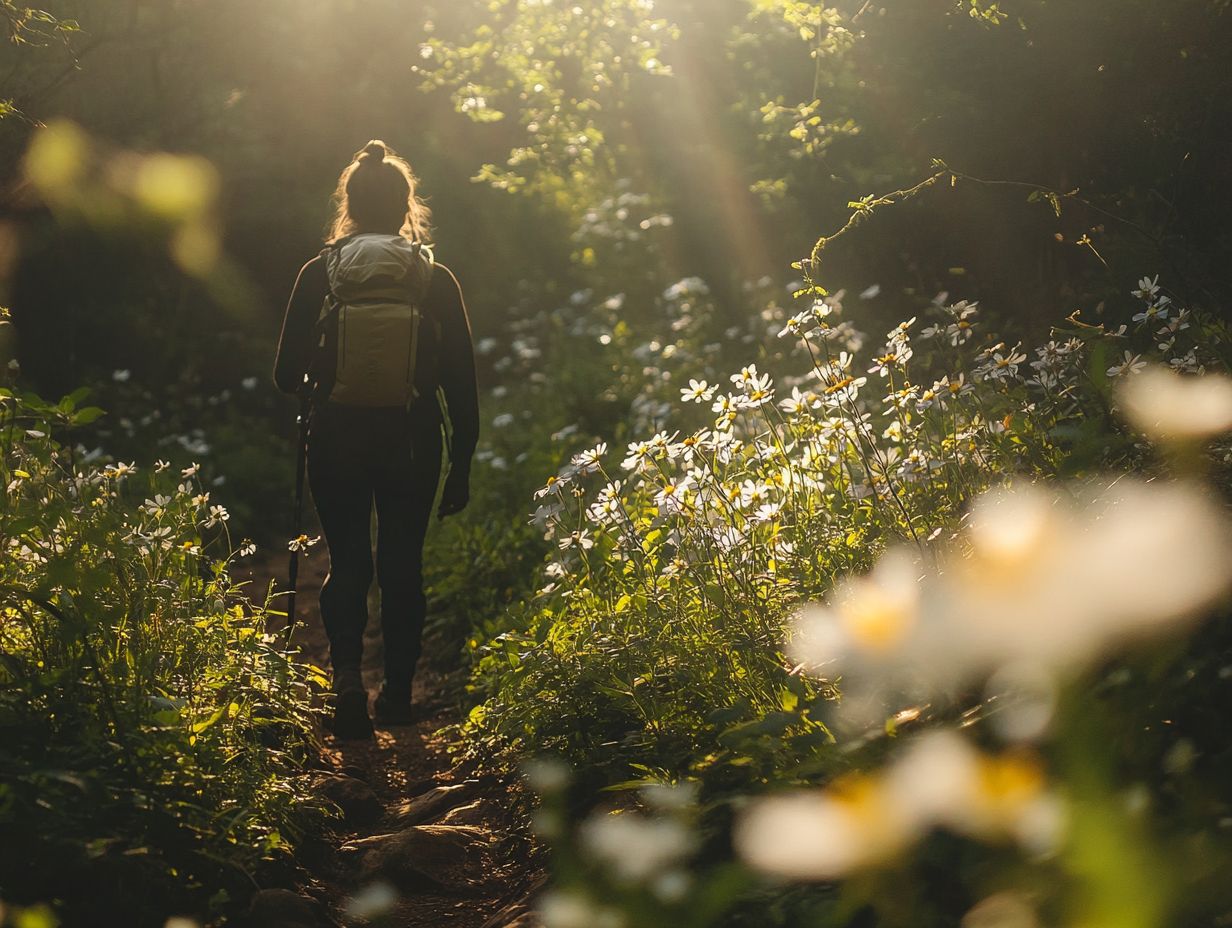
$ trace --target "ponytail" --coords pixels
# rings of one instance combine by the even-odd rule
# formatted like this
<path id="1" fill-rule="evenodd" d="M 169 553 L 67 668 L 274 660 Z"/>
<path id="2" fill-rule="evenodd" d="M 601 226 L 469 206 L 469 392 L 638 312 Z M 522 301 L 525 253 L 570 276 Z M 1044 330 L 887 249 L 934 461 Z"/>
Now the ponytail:
<path id="1" fill-rule="evenodd" d="M 416 192 L 417 180 L 409 163 L 381 140 L 372 140 L 358 152 L 341 174 L 334 196 L 336 210 L 327 241 L 332 242 L 361 230 L 396 233 L 414 241 L 426 242 L 430 240 L 430 210 Z"/>

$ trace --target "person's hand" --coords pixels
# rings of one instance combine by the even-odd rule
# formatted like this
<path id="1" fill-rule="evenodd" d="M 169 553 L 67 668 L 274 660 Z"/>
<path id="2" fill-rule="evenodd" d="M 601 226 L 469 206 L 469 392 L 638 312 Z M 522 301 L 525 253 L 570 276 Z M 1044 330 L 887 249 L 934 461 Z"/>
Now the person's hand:
<path id="1" fill-rule="evenodd" d="M 463 510 L 469 501 L 469 472 L 451 469 L 446 479 L 437 513 L 439 519 L 443 519 L 447 516 L 455 514 Z"/>

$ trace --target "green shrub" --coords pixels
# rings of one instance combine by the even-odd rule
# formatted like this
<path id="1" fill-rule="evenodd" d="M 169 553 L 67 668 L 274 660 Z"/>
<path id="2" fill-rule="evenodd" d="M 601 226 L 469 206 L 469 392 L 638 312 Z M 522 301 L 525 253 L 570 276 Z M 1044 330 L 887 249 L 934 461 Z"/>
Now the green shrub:
<path id="1" fill-rule="evenodd" d="M 1095 924 L 1134 928 L 1217 923 L 1232 907 L 1223 873 L 1232 853 L 1224 828 L 1231 756 L 1215 731 L 1231 650 L 1226 604 L 1232 535 L 1227 509 L 1232 398 L 1226 326 L 1178 307 L 1147 279 L 1134 292 L 1142 303 L 1128 325 L 1087 325 L 1074 316 L 1034 352 L 979 336 L 977 307 L 936 305 L 924 331 L 907 321 L 868 357 L 831 298 L 782 323 L 783 336 L 798 337 L 809 374 L 772 378 L 750 366 L 732 377 L 731 393 L 695 380 L 682 398 L 711 404 L 719 419 L 698 430 L 632 442 L 619 466 L 600 448 L 578 454 L 540 492 L 539 519 L 559 544 L 544 589 L 486 649 L 474 679 L 486 696 L 465 726 L 474 750 L 494 750 L 507 762 L 542 755 L 567 759 L 573 771 L 542 760 L 528 770 L 544 800 L 533 824 L 554 847 L 555 885 L 540 907 L 548 928 L 593 924 L 617 926 Z"/>
<path id="2" fill-rule="evenodd" d="M 214 392 L 198 378 L 186 374 L 174 382 L 158 384 L 140 381 L 134 372 L 119 369 L 105 382 L 93 383 L 93 395 L 106 405 L 109 414 L 86 427 L 76 429 L 73 436 L 83 457 L 105 456 L 114 459 L 167 459 L 177 471 L 194 462 L 200 464 L 199 481 L 209 489 L 224 493 L 235 523 L 250 527 L 254 541 L 263 546 L 283 542 L 290 531 L 295 452 L 290 439 L 295 433 L 293 401 L 275 395 L 272 388 L 254 375 Z"/>
<path id="3" fill-rule="evenodd" d="M 227 532 L 228 513 L 199 484 L 195 467 L 80 464 L 69 442 L 56 439 L 102 414 L 76 394 L 55 405 L 0 389 L 0 548 L 0 742 L 0 898 L 15 902 L 52 901 L 70 921 L 109 912 L 113 923 L 153 924 L 186 904 L 203 913 L 249 891 L 261 869 L 288 864 L 294 843 L 319 826 L 327 812 L 296 777 L 314 754 L 308 700 L 323 680 L 318 670 L 298 664 L 265 629 L 265 598 L 254 605 L 230 578 L 233 563 L 253 551 L 248 542 L 233 546 Z"/>
<path id="4" fill-rule="evenodd" d="M 1131 437 L 1112 422 L 1112 385 L 1144 368 L 1150 353 L 1186 372 L 1216 363 L 1218 330 L 1145 287 L 1133 335 L 1071 320 L 1033 353 L 980 335 L 979 308 L 965 303 L 932 306 L 927 324 L 913 319 L 891 329 L 884 345 L 871 353 L 861 347 L 869 340 L 842 317 L 842 301 L 804 288 L 808 309 L 779 323 L 805 365 L 774 380 L 751 364 L 730 378 L 732 389 L 685 378 L 665 357 L 660 364 L 678 376 L 648 379 L 718 416 L 695 431 L 660 430 L 651 439 L 631 442 L 621 462 L 610 460 L 605 443 L 579 454 L 540 490 L 537 519 L 559 548 L 547 571 L 549 583 L 520 613 L 513 629 L 490 643 L 476 670 L 476 682 L 489 699 L 474 710 L 467 731 L 475 743 L 514 755 L 548 751 L 621 779 L 638 767 L 683 772 L 693 765 L 733 760 L 751 781 L 783 761 L 777 754 L 786 738 L 791 756 L 823 749 L 830 739 L 824 721 L 833 681 L 808 682 L 784 655 L 783 621 L 796 607 L 824 596 L 839 578 L 868 571 L 886 546 L 906 542 L 928 563 L 976 494 L 1013 476 L 1042 478 L 1146 461 Z M 870 637 L 893 631 L 869 626 Z"/>

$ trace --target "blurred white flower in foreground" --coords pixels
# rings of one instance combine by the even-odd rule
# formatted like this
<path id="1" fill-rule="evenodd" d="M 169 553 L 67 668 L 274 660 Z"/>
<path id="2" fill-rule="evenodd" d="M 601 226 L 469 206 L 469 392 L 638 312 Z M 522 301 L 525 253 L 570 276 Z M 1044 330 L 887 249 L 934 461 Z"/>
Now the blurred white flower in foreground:
<path id="1" fill-rule="evenodd" d="M 639 792 L 640 797 L 647 807 L 661 813 L 673 813 L 688 809 L 696 802 L 698 791 L 696 783 L 683 782 L 678 784 L 652 783 L 642 788 Z"/>
<path id="2" fill-rule="evenodd" d="M 738 854 L 755 869 L 783 878 L 801 880 L 836 878 L 892 857 L 909 843 L 910 835 L 905 820 L 896 820 L 876 781 L 860 780 L 841 784 L 827 792 L 798 792 L 757 802 L 739 823 L 734 836 Z"/>
<path id="3" fill-rule="evenodd" d="M 540 757 L 525 762 L 522 769 L 528 786 L 540 795 L 558 793 L 568 787 L 573 771 L 568 764 L 558 759 L 549 757 Z"/>
<path id="4" fill-rule="evenodd" d="M 1059 846 L 1064 828 L 1064 811 L 1059 799 L 1049 791 L 1040 764 L 1030 755 L 1008 754 L 997 756 L 982 754 L 954 732 L 935 732 L 918 738 L 887 769 L 879 773 L 842 778 L 823 791 L 804 791 L 757 801 L 736 825 L 735 840 L 739 855 L 757 870 L 789 880 L 834 880 L 890 860 L 937 826 L 985 841 L 1012 839 L 1034 854 L 1050 853 Z"/>
<path id="5" fill-rule="evenodd" d="M 990 491 L 976 501 L 957 549 L 942 557 L 938 569 L 926 571 L 908 550 L 890 550 L 869 575 L 846 580 L 835 589 L 829 605 L 804 607 L 795 621 L 790 652 L 805 670 L 854 675 L 848 687 L 858 694 L 863 680 L 874 676 L 899 683 L 916 682 L 937 690 L 953 690 L 1012 666 L 1014 679 L 1030 678 L 1033 667 L 1051 674 L 1075 672 L 1122 644 L 1169 629 L 1209 606 L 1232 585 L 1232 534 L 1222 503 L 1195 484 L 1123 478 L 1103 487 L 1074 485 L 1065 496 L 1028 484 Z"/>
<path id="6" fill-rule="evenodd" d="M 538 914 L 545 928 L 624 928 L 626 921 L 617 911 L 598 906 L 588 898 L 577 893 L 554 890 L 544 894 L 538 905 Z"/>
<path id="7" fill-rule="evenodd" d="M 1080 501 L 1059 499 L 1040 487 L 1020 486 L 984 494 L 970 515 L 970 553 L 952 561 L 933 584 L 927 606 L 932 624 L 947 626 L 948 637 L 973 663 L 990 669 L 1024 660 L 1075 670 L 1124 642 L 1152 633 L 1188 618 L 1226 592 L 1232 579 L 1232 537 L 1222 503 L 1196 485 L 1124 478 Z"/>
<path id="8" fill-rule="evenodd" d="M 682 824 L 666 819 L 653 819 L 633 814 L 600 814 L 590 818 L 582 825 L 580 833 L 582 845 L 592 858 L 608 866 L 617 878 L 630 882 L 641 882 L 647 880 L 688 855 L 693 850 L 693 837 Z"/>
<path id="9" fill-rule="evenodd" d="M 386 882 L 377 882 L 361 888 L 343 903 L 343 911 L 348 919 L 360 921 L 373 921 L 389 913 L 397 905 L 399 898 L 397 890 Z"/>
<path id="10" fill-rule="evenodd" d="M 818 668 L 860 655 L 876 658 L 894 652 L 914 634 L 919 619 L 920 573 L 911 555 L 903 549 L 889 551 L 869 575 L 847 578 L 834 589 L 829 606 L 814 605 L 805 608 L 799 616 L 791 652 L 802 663 L 812 668 Z"/>
<path id="11" fill-rule="evenodd" d="M 1213 437 L 1232 430 L 1232 378 L 1212 373 L 1199 376 L 1180 376 L 1163 367 L 1153 367 L 1124 382 L 1119 392 L 1128 420 L 1138 429 L 1155 440 L 1199 440 Z"/>

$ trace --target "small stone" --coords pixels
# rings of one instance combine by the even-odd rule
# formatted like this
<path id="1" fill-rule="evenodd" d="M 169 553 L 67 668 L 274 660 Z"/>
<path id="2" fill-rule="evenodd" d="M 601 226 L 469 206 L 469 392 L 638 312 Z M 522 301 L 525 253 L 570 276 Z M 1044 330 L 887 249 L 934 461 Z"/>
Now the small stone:
<path id="1" fill-rule="evenodd" d="M 420 795 L 396 805 L 391 814 L 391 818 L 396 825 L 403 827 L 435 822 L 451 810 L 467 803 L 474 795 L 478 785 L 477 781 L 466 781 L 462 783 L 438 786 Z"/>
<path id="2" fill-rule="evenodd" d="M 363 827 L 374 823 L 379 820 L 384 813 L 384 807 L 372 788 L 366 783 L 353 777 L 342 775 L 331 775 L 317 779 L 314 785 L 316 791 L 339 807 L 347 823 L 354 827 Z"/>
<path id="3" fill-rule="evenodd" d="M 334 924 L 326 915 L 323 906 L 315 899 L 284 889 L 267 889 L 258 891 L 252 898 L 248 909 L 247 922 L 253 928 L 325 928 Z"/>
<path id="4" fill-rule="evenodd" d="M 476 800 L 470 803 L 453 808 L 439 819 L 439 824 L 448 825 L 482 826 L 486 824 L 489 818 L 488 811 L 485 803 L 481 800 Z"/>
<path id="5" fill-rule="evenodd" d="M 358 855 L 360 877 L 364 880 L 385 880 L 403 889 L 410 890 L 438 887 L 451 892 L 468 893 L 482 888 L 487 881 L 487 851 L 489 844 L 488 833 L 479 828 L 462 826 L 418 825 L 394 833 L 356 840 L 343 846 L 343 852 Z"/>

